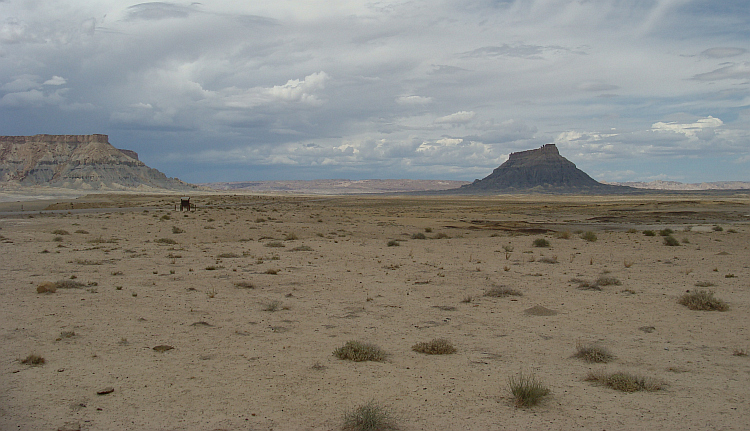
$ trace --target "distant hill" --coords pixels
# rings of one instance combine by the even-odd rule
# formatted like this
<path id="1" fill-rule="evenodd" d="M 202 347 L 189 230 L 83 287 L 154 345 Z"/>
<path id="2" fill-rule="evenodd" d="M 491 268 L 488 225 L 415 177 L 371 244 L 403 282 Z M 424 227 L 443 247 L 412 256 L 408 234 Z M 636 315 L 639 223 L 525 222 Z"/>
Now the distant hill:
<path id="1" fill-rule="evenodd" d="M 136 152 L 128 150 L 119 150 L 108 142 L 108 136 L 103 134 L 83 135 L 51 135 L 41 134 L 32 136 L 0 136 L 0 185 L 9 186 L 46 186 L 82 190 L 147 190 L 151 189 L 192 190 L 196 187 L 175 178 L 169 178 L 158 170 L 149 167 L 139 160 Z"/>
<path id="2" fill-rule="evenodd" d="M 412 192 L 431 191 L 457 188 L 469 183 L 465 181 L 435 180 L 410 180 L 406 179 L 388 180 L 378 179 L 358 180 L 336 179 L 325 179 L 323 180 L 257 181 L 209 183 L 200 185 L 218 190 L 237 191 L 245 191 L 263 193 L 325 194 L 330 195 L 359 194 Z"/>
<path id="3" fill-rule="evenodd" d="M 750 189 L 750 182 L 736 181 L 709 182 L 697 183 L 684 183 L 672 181 L 664 181 L 659 180 L 648 182 L 635 182 L 607 183 L 611 184 L 631 187 L 640 189 L 659 190 L 686 191 L 719 190 L 746 190 Z"/>
<path id="4" fill-rule="evenodd" d="M 508 160 L 497 168 L 488 176 L 482 179 L 461 187 L 458 192 L 467 194 L 476 193 L 582 193 L 627 193 L 635 190 L 627 187 L 603 184 L 596 181 L 565 158 L 560 155 L 557 147 L 553 144 L 549 144 L 537 149 L 511 153 Z"/>

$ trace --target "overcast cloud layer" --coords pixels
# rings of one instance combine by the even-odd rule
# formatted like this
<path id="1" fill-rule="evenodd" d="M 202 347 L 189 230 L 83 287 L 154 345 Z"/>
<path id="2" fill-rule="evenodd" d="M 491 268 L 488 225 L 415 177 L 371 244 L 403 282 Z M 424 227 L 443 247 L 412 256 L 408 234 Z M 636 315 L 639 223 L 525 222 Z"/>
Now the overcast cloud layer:
<path id="1" fill-rule="evenodd" d="M 474 179 L 484 177 L 514 152 L 556 143 L 561 153 L 599 181 L 677 180 L 689 182 L 750 179 L 750 9 L 745 0 L 708 1 L 670 0 L 525 0 L 303 1 L 241 2 L 230 0 L 137 3 L 111 0 L 0 0 L 0 135 L 105 133 L 114 146 L 135 150 L 148 165 L 190 182 L 273 179 L 380 178 Z"/>

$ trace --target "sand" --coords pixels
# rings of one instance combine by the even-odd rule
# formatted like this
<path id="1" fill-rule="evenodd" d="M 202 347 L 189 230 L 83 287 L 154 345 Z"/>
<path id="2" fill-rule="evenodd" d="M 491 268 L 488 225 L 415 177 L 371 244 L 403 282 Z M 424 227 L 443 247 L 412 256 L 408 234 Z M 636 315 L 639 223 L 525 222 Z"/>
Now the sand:
<path id="1" fill-rule="evenodd" d="M 130 195 L 93 195 L 46 206 L 57 213 L 0 214 L 0 335 L 2 342 L 0 377 L 0 430 L 340 430 L 344 412 L 372 400 L 392 409 L 401 430 L 629 429 L 746 429 L 750 420 L 750 357 L 737 354 L 750 349 L 750 200 L 749 196 L 571 197 L 533 196 L 478 198 L 231 196 L 192 196 L 198 210 L 185 214 L 173 209 L 180 196 Z M 625 393 L 584 381 L 591 371 L 626 371 L 662 382 L 662 391 Z M 517 408 L 508 389 L 508 378 L 533 373 L 551 393 L 532 408 Z M 333 357 L 333 351 L 351 340 L 374 343 L 390 354 L 384 362 L 351 362 Z M 699 283 L 729 304 L 729 311 L 692 311 L 676 301 Z M 574 357 L 578 343 L 606 346 L 617 358 L 608 364 L 591 364 Z M 451 355 L 425 355 L 412 350 L 413 344 L 444 337 L 458 349 Z M 672 229 L 681 246 L 665 246 L 661 236 L 644 236 L 643 230 Z M 81 286 L 37 294 L 38 285 L 63 280 L 81 282 Z M 483 294 L 495 285 L 516 289 L 522 296 L 488 297 Z M 620 281 L 597 290 L 578 287 L 604 275 Z M 45 358 L 37 367 L 20 362 L 32 353 Z M 579 238 L 583 231 L 595 232 L 595 243 Z M 538 238 L 548 239 L 550 247 L 533 247 Z"/>

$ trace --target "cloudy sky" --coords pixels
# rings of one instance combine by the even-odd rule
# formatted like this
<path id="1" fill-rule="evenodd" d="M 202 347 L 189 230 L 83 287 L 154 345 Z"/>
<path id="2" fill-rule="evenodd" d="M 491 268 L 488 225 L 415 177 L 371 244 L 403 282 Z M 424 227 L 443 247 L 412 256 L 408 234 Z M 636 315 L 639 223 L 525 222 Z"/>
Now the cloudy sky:
<path id="1" fill-rule="evenodd" d="M 485 177 L 513 152 L 555 143 L 564 156 L 599 181 L 675 180 L 685 182 L 750 180 L 750 8 L 745 0 L 408 0 L 397 1 L 311 0 L 167 2 L 140 3 L 115 0 L 0 0 L 0 135 L 108 133 L 112 145 L 137 151 L 148 165 L 189 182 L 289 179 L 351 178 L 475 179 Z"/>

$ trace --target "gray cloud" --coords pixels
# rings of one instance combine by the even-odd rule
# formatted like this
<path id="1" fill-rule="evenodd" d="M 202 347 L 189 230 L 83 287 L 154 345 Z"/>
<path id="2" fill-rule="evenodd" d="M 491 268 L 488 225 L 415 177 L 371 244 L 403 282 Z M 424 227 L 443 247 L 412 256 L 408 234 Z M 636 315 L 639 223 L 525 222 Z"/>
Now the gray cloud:
<path id="1" fill-rule="evenodd" d="M 711 81 L 731 79 L 750 79 L 750 62 L 743 62 L 745 63 L 731 64 L 712 71 L 695 75 L 693 79 L 701 81 Z"/>
<path id="2" fill-rule="evenodd" d="M 742 48 L 726 47 L 716 47 L 714 48 L 707 49 L 701 52 L 701 56 L 712 58 L 722 58 L 733 57 L 744 54 L 748 51 Z"/>

